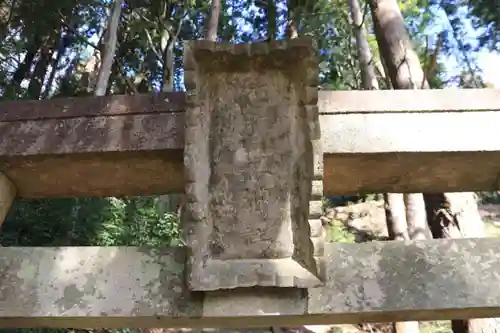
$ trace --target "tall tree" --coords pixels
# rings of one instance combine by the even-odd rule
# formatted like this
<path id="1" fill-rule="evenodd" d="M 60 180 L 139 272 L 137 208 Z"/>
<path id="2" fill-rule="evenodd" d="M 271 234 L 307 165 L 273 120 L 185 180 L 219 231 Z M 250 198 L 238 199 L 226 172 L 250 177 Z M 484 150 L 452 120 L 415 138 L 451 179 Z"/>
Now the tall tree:
<path id="1" fill-rule="evenodd" d="M 101 64 L 95 89 L 95 96 L 102 96 L 106 94 L 107 89 L 112 67 L 113 61 L 115 58 L 115 54 L 117 43 L 118 26 L 120 19 L 123 2 L 123 0 L 114 0 L 110 13 L 107 26 L 105 30 L 103 41 L 103 46 L 101 50 Z"/>
<path id="2" fill-rule="evenodd" d="M 221 4 L 220 0 L 212 0 L 210 10 L 206 24 L 205 31 L 205 39 L 211 41 L 217 41 L 217 36 L 219 21 L 219 15 L 221 8 Z"/>
<path id="3" fill-rule="evenodd" d="M 479 45 L 488 47 L 492 51 L 500 52 L 500 7 L 497 0 L 468 0 L 467 3 L 469 11 L 469 16 L 472 20 L 473 24 L 476 29 L 480 29 L 481 33 L 479 39 Z"/>
<path id="4" fill-rule="evenodd" d="M 418 56 L 414 50 L 399 7 L 396 0 L 371 0 L 370 5 L 374 24 L 374 28 L 381 54 L 385 61 L 394 89 L 417 89 L 429 87 L 424 75 Z M 434 237 L 443 238 L 470 237 L 478 234 L 482 222 L 473 193 L 442 193 L 440 194 L 425 194 L 424 198 L 428 222 Z M 473 333 L 486 332 L 492 332 L 499 328 L 496 324 L 492 324 L 493 319 L 473 319 L 465 321 L 453 321 L 452 325 L 455 333 L 463 333 L 465 327 L 472 333 L 471 329 L 478 329 Z M 422 216 L 421 208 L 422 204 L 415 200 L 416 205 L 415 212 Z M 450 232 L 454 230 L 459 230 L 462 232 Z M 409 203 L 406 200 L 407 208 Z"/>
<path id="5" fill-rule="evenodd" d="M 349 6 L 356 43 L 362 81 L 362 86 L 364 90 L 379 90 L 379 85 L 375 73 L 372 54 L 370 49 L 364 24 L 364 17 L 359 0 L 349 0 Z M 387 226 L 389 235 L 391 239 L 408 239 L 408 235 L 405 206 L 403 196 L 403 194 L 397 193 L 386 193 L 384 195 Z"/>
<path id="6" fill-rule="evenodd" d="M 411 238 L 413 239 L 416 235 L 413 224 L 411 230 L 409 230 L 409 224 L 407 221 L 407 214 L 411 223 L 415 221 L 415 216 L 419 216 L 412 211 L 421 207 L 415 206 L 415 199 L 408 202 L 410 210 L 405 210 L 405 199 L 409 198 L 400 193 L 386 193 L 384 196 L 385 203 L 386 221 L 389 237 L 394 240 L 403 240 Z M 358 53 L 359 63 L 361 71 L 362 85 L 363 89 L 368 90 L 378 90 L 379 87 L 373 64 L 373 61 L 371 52 L 363 23 L 364 19 L 359 0 L 349 0 L 349 4 Z M 393 324 L 393 331 L 397 333 L 419 333 L 419 327 L 418 322 L 397 322 Z M 422 209 L 424 220 L 425 224 L 425 209 Z"/>
<path id="7" fill-rule="evenodd" d="M 418 55 L 414 50 L 408 33 L 406 29 L 402 15 L 396 0 L 371 0 L 370 4 L 375 33 L 379 47 L 380 54 L 384 60 L 392 85 L 396 89 L 419 89 L 429 87 L 423 73 Z M 415 238 L 416 232 L 426 234 L 428 234 L 428 229 L 423 195 L 418 193 L 412 193 L 410 194 L 404 194 L 404 201 L 407 208 L 406 215 L 410 238 Z"/>

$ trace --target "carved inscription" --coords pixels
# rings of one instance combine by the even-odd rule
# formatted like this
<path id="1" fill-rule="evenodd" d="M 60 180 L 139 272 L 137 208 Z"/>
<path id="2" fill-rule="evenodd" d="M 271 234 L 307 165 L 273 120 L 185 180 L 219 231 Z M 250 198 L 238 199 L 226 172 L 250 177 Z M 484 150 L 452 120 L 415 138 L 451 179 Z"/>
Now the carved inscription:
<path id="1" fill-rule="evenodd" d="M 191 254 L 189 265 L 188 284 L 194 290 L 209 290 L 228 288 L 257 286 L 308 287 L 319 285 L 318 270 L 314 257 L 315 252 L 308 223 L 312 181 L 314 177 L 313 138 L 316 134 L 317 108 L 309 105 L 317 102 L 316 77 L 315 49 L 309 40 L 243 45 L 218 44 L 205 41 L 190 42 L 185 59 L 187 93 L 185 163 L 187 180 L 186 197 L 182 220 Z"/>

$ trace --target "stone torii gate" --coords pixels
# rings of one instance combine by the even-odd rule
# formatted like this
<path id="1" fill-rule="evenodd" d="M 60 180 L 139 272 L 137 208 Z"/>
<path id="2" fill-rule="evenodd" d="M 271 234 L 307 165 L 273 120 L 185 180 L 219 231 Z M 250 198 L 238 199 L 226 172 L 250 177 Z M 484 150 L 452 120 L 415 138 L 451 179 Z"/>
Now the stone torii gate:
<path id="1" fill-rule="evenodd" d="M 186 48 L 185 77 L 187 93 L 97 97 L 1 103 L 0 109 L 0 218 L 2 222 L 14 198 L 141 195 L 185 192 L 182 219 L 187 247 L 160 249 L 124 247 L 0 248 L 0 327 L 246 327 L 443 319 L 500 316 L 500 289 L 494 288 L 500 275 L 500 240 L 491 238 L 405 242 L 374 242 L 362 244 L 325 244 L 320 220 L 322 192 L 327 195 L 363 192 L 431 192 L 499 189 L 500 139 L 498 132 L 500 101 L 500 90 L 344 91 L 318 91 L 316 50 L 311 40 L 302 39 L 241 45 L 232 45 L 201 41 L 189 42 Z"/>

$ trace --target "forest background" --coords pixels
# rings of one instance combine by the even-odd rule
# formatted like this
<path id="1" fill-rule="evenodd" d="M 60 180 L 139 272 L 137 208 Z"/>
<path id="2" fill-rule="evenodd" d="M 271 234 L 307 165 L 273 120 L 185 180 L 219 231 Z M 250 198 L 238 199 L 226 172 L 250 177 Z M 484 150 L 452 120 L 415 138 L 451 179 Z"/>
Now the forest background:
<path id="1" fill-rule="evenodd" d="M 182 61 L 184 41 L 201 38 L 237 43 L 308 36 L 317 40 L 320 50 L 320 89 L 338 90 L 361 89 L 421 89 L 450 87 L 471 88 L 489 88 L 500 85 L 500 2 L 496 0 L 317 0 L 214 0 L 210 1 L 192 0 L 0 0 L 0 100 L 40 99 L 112 94 L 133 94 L 163 91 L 184 91 Z M 95 245 L 174 246 L 183 244 L 178 222 L 179 195 L 128 198 L 66 198 L 46 200 L 17 200 L 1 229 L 0 242 L 1 246 L 78 246 Z M 330 241 L 357 241 L 482 236 L 497 236 L 496 219 L 500 214 L 498 193 L 426 194 L 354 194 L 350 197 L 325 197 L 324 219 Z M 465 333 L 500 332 L 500 321 L 495 318 L 433 323 L 417 323 L 413 322 L 333 327 L 326 328 L 372 332 L 376 330 L 410 333 L 421 331 Z M 427 235 L 415 235 L 412 231 L 422 227 L 427 230 Z M 409 67 L 403 71 L 397 64 L 404 59 Z M 485 222 L 489 226 L 483 234 L 476 233 Z M 448 215 L 437 216 L 444 206 Z M 383 20 L 388 15 L 395 18 L 389 23 Z M 467 234 L 468 227 L 476 232 Z M 303 331 L 313 328 L 294 328 Z M 101 328 L 92 331 L 108 331 Z"/>

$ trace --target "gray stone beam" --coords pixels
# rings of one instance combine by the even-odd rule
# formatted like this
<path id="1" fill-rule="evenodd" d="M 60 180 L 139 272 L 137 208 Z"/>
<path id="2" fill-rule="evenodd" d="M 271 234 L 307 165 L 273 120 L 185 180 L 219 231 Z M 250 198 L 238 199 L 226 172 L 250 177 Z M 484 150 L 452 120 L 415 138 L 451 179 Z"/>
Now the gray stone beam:
<path id="1" fill-rule="evenodd" d="M 500 120 L 500 111 L 478 111 L 472 112 L 449 111 L 445 112 L 385 112 L 367 113 L 321 114 L 320 119 L 324 157 L 324 193 L 339 194 L 389 192 L 440 192 L 496 190 L 500 187 L 500 132 L 496 128 Z"/>
<path id="2" fill-rule="evenodd" d="M 496 250 L 500 245 L 500 239 L 494 238 L 477 239 L 433 240 L 410 242 L 374 242 L 362 244 L 329 244 L 325 247 L 326 281 L 324 286 L 310 289 L 278 288 L 242 288 L 204 293 L 203 301 L 200 293 L 188 291 L 184 283 L 185 250 L 181 248 L 154 251 L 130 247 L 0 248 L 0 327 L 245 327 L 372 322 L 407 320 L 444 320 L 457 318 L 500 317 L 500 289 L 496 288 L 500 275 L 500 254 Z"/>
<path id="3" fill-rule="evenodd" d="M 324 193 L 328 195 L 362 192 L 424 192 L 494 190 L 499 188 L 498 181 L 500 166 L 500 135 L 496 128 L 500 113 L 488 110 L 500 110 L 500 89 L 446 89 L 441 90 L 391 91 L 319 91 L 318 99 L 324 156 Z M 152 95 L 93 97 L 35 101 L 21 101 L 0 103 L 0 170 L 16 185 L 18 197 L 29 198 L 84 196 L 112 196 L 180 193 L 184 191 L 185 181 L 183 160 L 185 116 L 185 97 L 181 92 Z"/>

